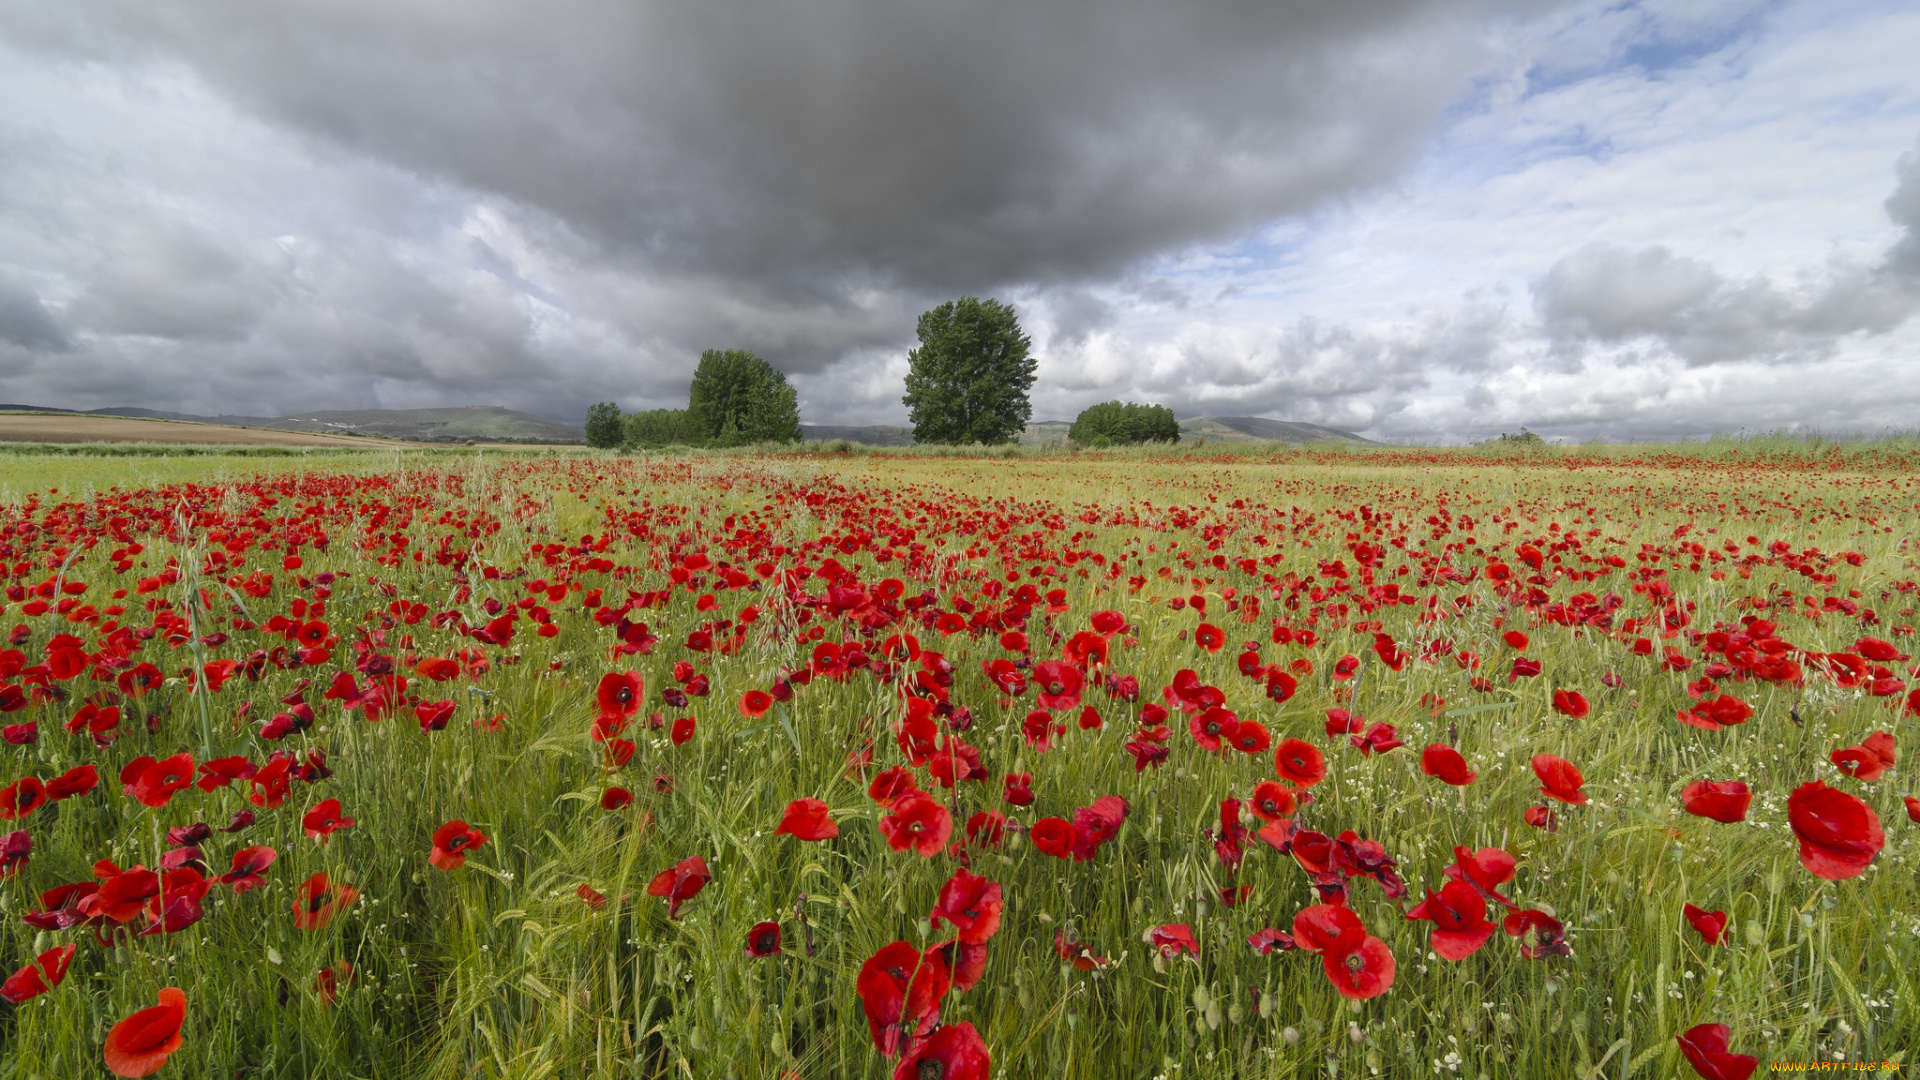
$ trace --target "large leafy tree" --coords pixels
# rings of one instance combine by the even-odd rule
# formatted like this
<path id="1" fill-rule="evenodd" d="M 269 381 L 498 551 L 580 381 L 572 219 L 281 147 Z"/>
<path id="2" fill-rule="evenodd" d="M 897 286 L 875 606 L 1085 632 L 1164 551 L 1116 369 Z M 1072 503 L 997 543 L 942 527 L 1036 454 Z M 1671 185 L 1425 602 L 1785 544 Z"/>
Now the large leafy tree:
<path id="1" fill-rule="evenodd" d="M 784 375 L 763 359 L 745 350 L 708 350 L 703 353 L 691 382 L 685 427 L 691 440 L 714 445 L 733 445 L 769 441 L 778 442 L 797 441 L 800 435 L 796 396 Z"/>
<path id="2" fill-rule="evenodd" d="M 585 422 L 585 435 L 587 446 L 597 448 L 612 448 L 621 445 L 624 435 L 623 421 L 618 405 L 610 401 L 590 405 Z"/>
<path id="3" fill-rule="evenodd" d="M 1068 438 L 1079 445 L 1092 447 L 1150 442 L 1178 442 L 1180 434 L 1178 423 L 1172 411 L 1164 406 L 1124 403 L 1116 400 L 1089 407 L 1078 416 L 1069 431 Z"/>
<path id="4" fill-rule="evenodd" d="M 1028 393 L 1035 379 L 1037 361 L 1029 355 L 1030 340 L 1021 332 L 1013 306 L 970 296 L 943 304 L 921 316 L 916 327 L 920 346 L 910 352 L 904 403 L 909 407 L 916 442 L 1001 444 L 1015 440 L 1032 414 Z"/>

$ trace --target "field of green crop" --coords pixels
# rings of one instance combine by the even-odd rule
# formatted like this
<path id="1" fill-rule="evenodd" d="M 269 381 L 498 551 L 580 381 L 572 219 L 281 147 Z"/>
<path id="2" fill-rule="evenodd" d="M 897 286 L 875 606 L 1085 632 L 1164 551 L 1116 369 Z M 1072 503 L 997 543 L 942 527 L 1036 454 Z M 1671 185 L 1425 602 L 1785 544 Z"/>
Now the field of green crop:
<path id="1" fill-rule="evenodd" d="M 1415 449 L 1055 453 L 394 454 L 0 458 L 0 977 L 0 1077 L 669 1078 L 1739 1077 L 1775 1062 L 1913 1062 L 1920 1035 L 1920 788 L 1911 778 L 1920 688 L 1920 459 L 1910 447 L 1719 446 L 1492 451 Z"/>

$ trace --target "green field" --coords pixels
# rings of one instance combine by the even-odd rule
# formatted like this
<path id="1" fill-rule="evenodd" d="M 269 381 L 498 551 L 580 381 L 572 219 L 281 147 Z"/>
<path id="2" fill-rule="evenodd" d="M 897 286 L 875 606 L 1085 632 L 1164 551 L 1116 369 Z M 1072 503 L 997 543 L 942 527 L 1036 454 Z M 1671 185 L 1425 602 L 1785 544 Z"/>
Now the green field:
<path id="1" fill-rule="evenodd" d="M 1731 1051 L 1771 1061 L 1911 1062 L 1920 1040 L 1920 831 L 1912 806 L 1920 450 L 1911 440 L 1846 445 L 1759 439 L 1691 446 L 1449 449 L 1255 445 L 1080 453 L 375 451 L 329 455 L 0 455 L 0 703 L 20 740 L 0 745 L 0 788 L 95 765 L 99 786 L 0 822 L 32 840 L 0 884 L 0 978 L 56 947 L 76 946 L 64 982 L 0 1010 L 0 1078 L 102 1077 L 114 1026 L 177 986 L 188 1004 L 163 1077 L 1126 1077 L 1691 1077 L 1676 1036 L 1700 1024 L 1728 1024 Z M 1473 890 L 1488 940 L 1456 961 L 1409 911 L 1446 883 L 1458 848 L 1511 854 L 1513 877 Z M 902 941 L 934 989 L 889 1060 L 870 1033 L 862 965 Z M 1856 872 L 1815 874 L 1788 797 L 1815 780 L 1872 810 L 1885 844 L 1819 834 Z M 154 795 L 128 763 L 180 754 L 270 771 L 280 751 L 326 767 L 274 797 L 251 778 Z M 1379 943 L 1257 951 L 1248 941 L 1331 899 Z M 998 885 L 1004 910 L 984 944 L 933 911 L 961 869 Z M 1745 782 L 1752 804 L 1737 824 L 1688 813 L 1682 791 L 1699 780 Z M 457 819 L 488 837 L 452 870 L 429 863 L 436 829 Z M 795 799 L 821 800 L 838 836 L 808 841 L 775 831 Z M 346 892 L 324 927 L 301 929 L 299 889 L 321 872 Z M 132 901 L 71 906 L 57 928 L 51 889 L 113 882 Z M 696 855 L 711 878 L 670 910 L 655 879 Z M 1584 804 L 1544 796 L 1537 754 L 1578 768 Z M 917 1065 L 969 1025 L 992 1065 Z M 1275 757 L 1287 739 L 1323 755 L 1324 780 L 1288 782 Z M 1835 762 L 1879 731 L 1899 748 L 1884 776 Z M 887 841 L 912 812 L 952 829 L 924 855 Z M 243 846 L 276 851 L 257 889 L 219 883 Z M 1422 770 L 1424 749 L 1452 745 L 1478 779 L 1458 787 Z M 645 688 L 630 715 L 597 695 L 606 675 L 633 672 Z M 354 824 L 311 839 L 302 817 L 331 798 Z M 1683 721 L 1728 697 L 1752 715 L 1713 731 Z M 873 782 L 896 768 L 922 795 L 881 806 Z M 1270 781 L 1301 806 L 1256 818 L 1256 786 Z M 1687 903 L 1729 918 L 1713 946 L 1682 915 Z M 242 810 L 254 824 L 179 845 L 168 830 L 228 824 Z M 748 956 L 751 929 L 777 922 L 780 952 Z M 1127 804 L 1116 829 L 1083 814 L 1108 796 Z M 1205 748 L 1210 721 L 1256 745 Z M 1007 802 L 1007 775 L 1030 776 L 1031 803 Z M 281 735 L 272 722 L 307 706 L 313 723 Z M 135 869 L 169 867 L 144 900 Z"/>

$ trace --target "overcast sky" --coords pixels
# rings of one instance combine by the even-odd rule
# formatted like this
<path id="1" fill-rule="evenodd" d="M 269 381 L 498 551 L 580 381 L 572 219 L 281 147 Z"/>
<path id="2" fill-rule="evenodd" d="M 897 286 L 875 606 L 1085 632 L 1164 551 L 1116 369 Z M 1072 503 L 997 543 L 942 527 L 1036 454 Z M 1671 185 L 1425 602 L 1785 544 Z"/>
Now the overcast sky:
<path id="1" fill-rule="evenodd" d="M 679 405 L 702 348 L 749 347 L 792 377 L 805 423 L 905 423 L 901 382 L 918 312 L 968 292 L 1015 303 L 1040 359 L 1034 418 L 1063 418 L 1111 397 L 1168 404 L 1180 415 L 1256 415 L 1329 424 L 1381 438 L 1457 441 L 1525 427 L 1554 437 L 1659 438 L 1801 426 L 1854 433 L 1920 426 L 1920 13 L 1911 3 L 1208 0 L 293 0 L 0 0 L 0 402 L 265 414 L 321 409 L 499 404 L 574 421 L 597 399 L 637 408 Z"/>

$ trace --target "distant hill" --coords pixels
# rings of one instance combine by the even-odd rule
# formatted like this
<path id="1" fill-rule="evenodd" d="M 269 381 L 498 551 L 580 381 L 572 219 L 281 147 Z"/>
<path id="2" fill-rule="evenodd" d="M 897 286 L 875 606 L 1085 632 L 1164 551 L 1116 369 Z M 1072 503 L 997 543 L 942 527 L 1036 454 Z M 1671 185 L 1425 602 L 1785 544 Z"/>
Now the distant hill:
<path id="1" fill-rule="evenodd" d="M 1270 442 L 1303 443 L 1329 440 L 1368 443 L 1372 441 L 1352 433 L 1319 425 L 1254 417 L 1201 417 L 1181 421 L 1182 442 L 1187 443 L 1202 438 L 1215 442 Z M 911 428 L 881 425 L 860 427 L 802 424 L 803 439 L 827 441 L 838 439 L 865 445 L 899 447 L 914 445 Z M 1058 446 L 1065 443 L 1072 422 L 1063 420 L 1030 421 L 1019 439 L 1020 445 L 1032 447 Z"/>
<path id="2" fill-rule="evenodd" d="M 340 434 L 359 434 L 420 441 L 487 441 L 583 443 L 584 428 L 497 406 L 470 406 L 462 408 L 389 410 L 385 409 L 306 411 L 282 417 L 204 416 L 132 407 L 90 410 L 91 415 L 181 420 L 241 427 Z"/>
<path id="3" fill-rule="evenodd" d="M 1238 442 L 1274 442 L 1303 443 L 1321 441 L 1342 441 L 1369 443 L 1373 441 L 1346 431 L 1308 423 L 1281 421 L 1258 417 L 1201 417 L 1181 421 L 1182 442 L 1187 442 L 1203 437 L 1211 441 Z"/>
<path id="4" fill-rule="evenodd" d="M 840 440 L 863 445 L 890 447 L 902 447 L 915 445 L 911 428 L 886 425 L 855 426 L 817 425 L 801 424 L 802 439 L 806 441 L 831 441 Z"/>

